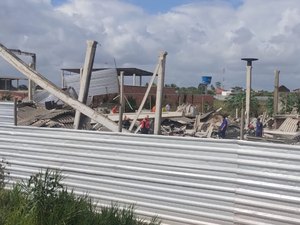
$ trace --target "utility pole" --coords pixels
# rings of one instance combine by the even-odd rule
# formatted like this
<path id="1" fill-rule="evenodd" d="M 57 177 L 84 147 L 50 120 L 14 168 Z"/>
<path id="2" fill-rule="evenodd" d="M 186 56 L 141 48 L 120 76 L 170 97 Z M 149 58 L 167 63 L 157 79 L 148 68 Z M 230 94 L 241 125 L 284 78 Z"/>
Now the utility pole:
<path id="1" fill-rule="evenodd" d="M 250 122 L 250 106 L 251 92 L 252 74 L 252 61 L 255 61 L 259 59 L 255 58 L 243 58 L 240 60 L 243 60 L 247 62 L 246 69 L 246 122 L 246 126 L 248 126 Z"/>

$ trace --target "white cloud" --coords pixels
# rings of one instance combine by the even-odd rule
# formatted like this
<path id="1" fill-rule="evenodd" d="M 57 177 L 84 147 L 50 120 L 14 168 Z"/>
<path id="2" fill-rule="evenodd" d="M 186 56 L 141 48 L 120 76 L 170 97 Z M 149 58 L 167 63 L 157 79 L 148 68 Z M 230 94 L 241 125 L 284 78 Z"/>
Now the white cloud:
<path id="1" fill-rule="evenodd" d="M 266 1 L 256 0 L 245 0 L 242 6 L 235 8 L 223 1 L 213 1 L 202 3 L 192 3 L 172 8 L 169 12 L 149 15 L 142 8 L 116 0 L 71 0 L 58 7 L 54 7 L 50 4 L 50 0 L 23 0 L 21 5 L 19 0 L 0 0 L 0 25 L 1 29 L 0 36 L 1 43 L 10 48 L 16 48 L 37 53 L 38 61 L 38 69 L 49 79 L 56 83 L 60 82 L 60 68 L 67 67 L 79 67 L 83 64 L 87 39 L 97 40 L 102 46 L 98 46 L 95 66 L 108 66 L 103 63 L 114 66 L 113 58 L 115 58 L 118 66 L 133 66 L 153 71 L 160 51 L 164 50 L 168 52 L 166 69 L 166 82 L 184 86 L 197 86 L 203 75 L 212 74 L 213 82 L 220 81 L 225 77 L 225 83 L 228 88 L 236 85 L 245 86 L 245 63 L 239 59 L 245 57 L 256 57 L 260 60 L 254 63 L 253 74 L 253 89 L 273 89 L 274 69 L 281 69 L 281 82 L 291 89 L 300 87 L 300 65 L 298 61 L 300 54 L 300 6 L 298 0 L 270 0 Z M 0 74 L 11 72 L 0 60 Z M 223 68 L 227 69 L 225 75 L 222 74 Z"/>

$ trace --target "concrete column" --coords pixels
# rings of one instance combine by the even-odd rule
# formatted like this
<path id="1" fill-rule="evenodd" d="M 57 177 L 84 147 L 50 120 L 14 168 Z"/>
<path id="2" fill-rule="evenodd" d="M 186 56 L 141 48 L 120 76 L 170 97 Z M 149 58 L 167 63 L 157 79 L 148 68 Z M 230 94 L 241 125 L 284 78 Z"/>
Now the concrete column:
<path id="1" fill-rule="evenodd" d="M 33 100 L 34 90 L 35 85 L 34 84 L 32 80 L 30 79 L 28 79 L 28 97 L 29 101 L 32 101 Z M 36 56 L 34 53 L 32 56 L 32 64 L 31 62 L 30 67 L 34 70 L 36 70 Z"/>
<path id="2" fill-rule="evenodd" d="M 133 81 L 132 85 L 135 86 L 136 86 L 136 74 L 133 74 Z"/>
<path id="3" fill-rule="evenodd" d="M 97 45 L 97 41 L 89 41 L 91 40 L 87 41 L 87 48 L 84 66 L 82 75 L 80 81 L 80 88 L 78 96 L 78 101 L 84 103 L 82 104 L 86 104 L 90 83 L 91 76 L 94 60 Z M 75 114 L 74 123 L 74 129 L 81 129 L 83 124 L 82 123 L 82 117 L 81 112 L 77 110 Z"/>
<path id="4" fill-rule="evenodd" d="M 241 116 L 240 125 L 240 140 L 243 140 L 244 138 L 244 107 L 242 102 Z"/>
<path id="5" fill-rule="evenodd" d="M 248 126 L 250 122 L 250 105 L 251 93 L 251 89 L 252 73 L 252 66 L 246 66 L 246 72 L 247 70 L 246 75 L 246 126 Z"/>
<path id="6" fill-rule="evenodd" d="M 125 104 L 124 97 L 124 71 L 121 71 L 120 74 L 120 98 L 119 115 L 119 132 L 122 132 L 122 125 L 124 109 Z"/>
<path id="7" fill-rule="evenodd" d="M 274 95 L 273 110 L 273 115 L 279 114 L 278 113 L 278 107 L 279 95 L 278 91 L 279 83 L 279 76 L 280 72 L 279 70 L 275 70 L 275 75 L 274 90 Z"/>
<path id="8" fill-rule="evenodd" d="M 17 98 L 14 98 L 14 125 L 17 126 Z"/>
<path id="9" fill-rule="evenodd" d="M 65 86 L 64 74 L 64 70 L 62 70 L 61 73 L 61 85 L 63 89 Z"/>
<path id="10" fill-rule="evenodd" d="M 246 72 L 246 122 L 246 126 L 248 126 L 250 121 L 250 109 L 251 91 L 252 73 L 252 61 L 255 61 L 259 59 L 253 58 L 242 58 L 242 60 L 247 61 Z"/>
<path id="11" fill-rule="evenodd" d="M 160 69 L 158 74 L 157 85 L 156 104 L 155 116 L 154 127 L 154 134 L 158 135 L 161 134 L 161 125 L 162 107 L 162 101 L 163 95 L 164 81 L 165 71 L 165 67 L 167 52 L 161 52 L 160 55 L 160 65 L 161 63 Z"/>

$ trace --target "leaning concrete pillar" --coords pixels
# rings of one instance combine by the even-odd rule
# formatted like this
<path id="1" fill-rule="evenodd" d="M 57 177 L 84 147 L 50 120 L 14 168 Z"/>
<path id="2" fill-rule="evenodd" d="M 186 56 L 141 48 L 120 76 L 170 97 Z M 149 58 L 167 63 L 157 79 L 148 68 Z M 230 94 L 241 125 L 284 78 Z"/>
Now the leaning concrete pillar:
<path id="1" fill-rule="evenodd" d="M 30 79 L 28 79 L 28 97 L 29 101 L 32 101 L 33 100 L 34 90 L 35 85 L 34 84 L 32 80 Z M 30 65 L 31 68 L 35 70 L 36 70 L 36 56 L 34 53 L 32 56 L 32 63 Z"/>
<path id="2" fill-rule="evenodd" d="M 154 127 L 154 134 L 155 134 L 159 135 L 161 132 L 161 124 L 162 108 L 162 104 L 163 92 L 164 84 L 165 68 L 166 58 L 167 52 L 161 52 L 160 55 L 160 65 L 161 63 L 160 69 L 158 74 L 157 85 L 156 104 L 155 116 Z"/>
<path id="3" fill-rule="evenodd" d="M 97 42 L 95 41 L 87 41 L 87 48 L 85 61 L 82 75 L 80 81 L 80 88 L 78 96 L 78 101 L 79 101 L 85 104 L 87 100 L 90 82 L 91 76 L 94 60 L 96 50 Z M 74 129 L 81 129 L 83 124 L 82 123 L 82 119 L 83 119 L 81 114 L 77 109 L 76 112 L 74 120 Z"/>
<path id="4" fill-rule="evenodd" d="M 121 71 L 120 74 L 120 98 L 119 115 L 119 122 L 118 127 L 119 125 L 119 130 L 117 131 L 122 132 L 122 128 L 123 116 L 125 106 L 124 97 L 124 71 Z"/>

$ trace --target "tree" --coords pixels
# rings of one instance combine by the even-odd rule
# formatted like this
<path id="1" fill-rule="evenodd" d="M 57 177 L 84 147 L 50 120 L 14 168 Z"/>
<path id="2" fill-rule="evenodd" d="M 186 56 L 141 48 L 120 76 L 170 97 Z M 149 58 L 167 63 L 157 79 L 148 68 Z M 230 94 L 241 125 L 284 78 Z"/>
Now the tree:
<path id="1" fill-rule="evenodd" d="M 266 104 L 267 108 L 267 114 L 269 115 L 273 115 L 274 111 L 274 98 L 273 97 L 269 97 L 267 100 L 267 106 Z"/>
<path id="2" fill-rule="evenodd" d="M 176 84 L 172 83 L 173 84 L 165 84 L 165 87 L 178 88 Z"/>
<path id="3" fill-rule="evenodd" d="M 205 85 L 201 83 L 198 85 L 198 93 L 201 94 L 205 94 L 206 89 L 206 85 Z"/>
<path id="4" fill-rule="evenodd" d="M 220 90 L 221 86 L 221 82 L 219 81 L 215 82 L 216 89 L 217 88 L 219 88 Z"/>
<path id="5" fill-rule="evenodd" d="M 236 109 L 238 109 L 240 113 L 242 106 L 245 110 L 246 100 L 246 94 L 244 93 L 239 93 L 234 95 L 229 96 L 226 100 L 226 107 L 228 112 L 232 115 L 234 115 Z M 252 96 L 251 94 L 250 103 L 250 116 L 255 117 L 259 116 L 258 115 L 259 109 L 259 105 L 258 101 L 253 94 Z"/>
<path id="6" fill-rule="evenodd" d="M 238 86 L 233 87 L 231 88 L 234 93 L 236 93 L 243 92 L 243 88 Z"/>
<path id="7" fill-rule="evenodd" d="M 287 94 L 282 94 L 280 100 L 282 105 L 282 109 L 281 112 L 284 113 L 291 113 L 291 112 L 295 106 L 296 110 L 297 108 L 297 112 L 300 112 L 300 93 L 291 93 Z"/>

